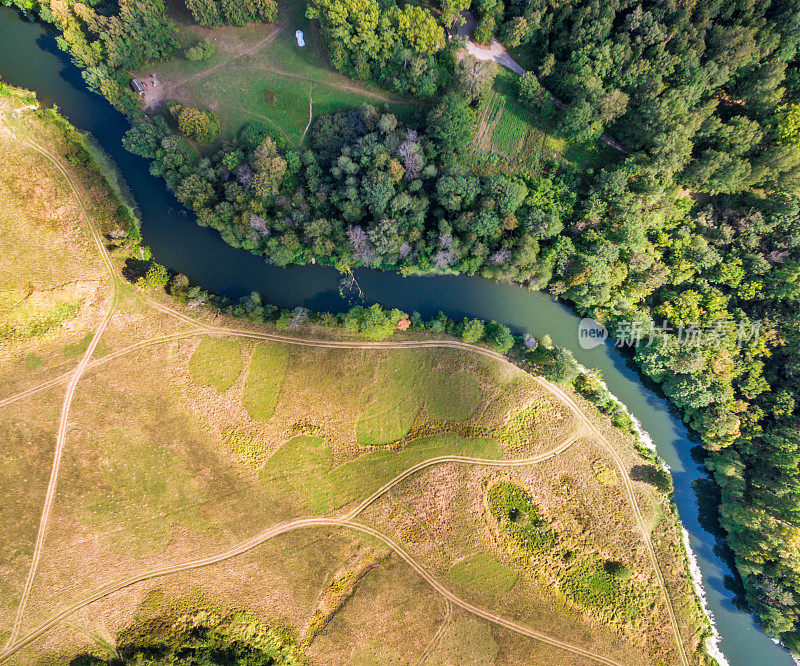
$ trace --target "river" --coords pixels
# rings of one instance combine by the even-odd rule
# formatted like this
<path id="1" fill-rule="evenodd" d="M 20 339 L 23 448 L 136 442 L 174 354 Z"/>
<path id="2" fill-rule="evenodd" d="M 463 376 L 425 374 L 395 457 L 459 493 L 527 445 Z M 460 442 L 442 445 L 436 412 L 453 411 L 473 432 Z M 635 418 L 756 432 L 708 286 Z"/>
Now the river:
<path id="1" fill-rule="evenodd" d="M 699 461 L 700 449 L 663 397 L 644 384 L 640 376 L 610 344 L 586 351 L 578 346 L 577 317 L 571 310 L 541 293 L 473 277 L 445 276 L 404 278 L 397 274 L 361 269 L 355 274 L 367 300 L 430 316 L 441 310 L 454 319 L 464 316 L 492 319 L 539 336 L 549 333 L 555 343 L 571 349 L 581 364 L 600 370 L 611 392 L 623 401 L 653 439 L 658 452 L 671 468 L 679 513 L 702 574 L 707 602 L 721 639 L 719 646 L 729 663 L 735 666 L 791 666 L 790 654 L 760 631 L 750 614 L 738 608 L 730 583 L 733 577 L 719 542 L 714 509 L 714 488 Z M 173 197 L 162 181 L 149 175 L 147 161 L 125 152 L 120 143 L 128 122 L 101 97 L 87 90 L 79 71 L 57 47 L 55 38 L 40 25 L 26 22 L 11 9 L 0 8 L 0 79 L 36 91 L 43 104 L 56 104 L 75 126 L 90 132 L 121 169 L 143 215 L 142 236 L 158 261 L 174 271 L 182 272 L 211 292 L 238 297 L 255 290 L 265 295 L 270 302 L 283 307 L 306 306 L 316 310 L 343 311 L 349 304 L 339 295 L 337 271 L 319 266 L 277 268 L 248 253 L 226 245 L 215 231 L 199 227 Z"/>

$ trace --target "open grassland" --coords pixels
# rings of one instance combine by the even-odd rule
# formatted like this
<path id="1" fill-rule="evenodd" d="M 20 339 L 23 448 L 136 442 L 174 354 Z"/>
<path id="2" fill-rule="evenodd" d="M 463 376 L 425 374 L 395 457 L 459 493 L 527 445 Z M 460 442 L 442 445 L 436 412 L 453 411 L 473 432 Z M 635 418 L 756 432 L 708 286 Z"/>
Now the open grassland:
<path id="1" fill-rule="evenodd" d="M 47 168 L 45 159 L 33 150 L 25 148 L 6 134 L 0 134 L 0 160 L 4 164 L 0 174 L 0 329 L 0 362 L 6 370 L 3 384 L 9 387 L 29 373 L 38 373 L 48 366 L 59 366 L 68 361 L 73 350 L 97 323 L 109 295 L 102 267 L 84 227 L 80 223 L 80 209 L 71 197 L 67 183 L 60 175 Z M 38 139 L 62 150 L 67 150 L 65 142 L 52 133 L 45 132 Z M 96 202 L 98 209 L 108 206 L 101 192 L 90 191 L 87 200 Z M 7 113 L 14 101 L 10 99 L 0 99 L 0 114 Z"/>
<path id="2" fill-rule="evenodd" d="M 200 343 L 190 359 L 188 368 L 191 375 L 199 384 L 213 387 L 219 393 L 223 393 L 231 387 L 240 375 L 242 368 L 241 345 L 238 341 L 214 338 L 205 338 Z"/>
<path id="3" fill-rule="evenodd" d="M 586 438 L 557 456 L 537 464 L 503 469 L 451 464 L 429 469 L 402 483 L 367 511 L 366 519 L 382 531 L 391 535 L 441 578 L 452 581 L 453 589 L 476 605 L 496 610 L 503 608 L 509 617 L 526 624 L 543 620 L 553 633 L 564 638 L 581 635 L 581 642 L 624 663 L 673 663 L 677 660 L 672 635 L 663 631 L 668 618 L 641 535 L 627 507 L 629 503 L 608 453 Z M 651 486 L 637 482 L 634 488 L 649 531 L 659 542 L 659 555 L 680 563 L 680 538 L 669 507 Z M 703 620 L 682 564 L 669 567 L 662 563 L 671 597 L 678 611 L 680 629 L 690 651 L 698 650 L 704 631 Z M 633 450 L 620 438 L 619 445 L 629 470 L 639 463 Z M 615 653 L 609 646 L 626 647 Z"/>
<path id="4" fill-rule="evenodd" d="M 454 454 L 494 460 L 545 451 L 571 437 L 576 425 L 518 372 L 454 352 L 320 350 L 199 335 L 167 342 L 108 362 L 85 377 L 78 392 L 50 535 L 23 628 L 29 631 L 52 612 L 53 604 L 68 604 L 125 575 L 222 551 L 275 523 L 310 515 L 328 516 L 350 508 L 413 465 L 438 456 Z M 574 641 L 575 632 L 581 632 L 581 645 L 631 664 L 659 649 L 670 663 L 668 648 L 641 637 L 665 619 L 648 608 L 648 620 L 618 634 L 591 604 L 576 608 L 577 591 L 569 599 L 554 591 L 552 579 L 537 574 L 539 567 L 557 570 L 556 555 L 533 563 L 501 547 L 502 535 L 491 538 L 485 507 L 486 484 L 499 474 L 494 468 L 442 464 L 431 467 L 391 490 L 370 512 L 370 520 L 401 543 L 450 587 L 472 601 L 544 631 Z M 471 618 L 439 630 L 444 610 L 435 612 L 436 623 L 423 617 L 437 604 L 415 605 L 413 613 L 396 614 L 421 596 L 409 584 L 391 586 L 391 598 L 368 618 L 355 600 L 374 597 L 372 569 L 359 573 L 352 586 L 342 585 L 344 598 L 317 602 L 308 615 L 291 625 L 299 641 L 317 620 L 324 627 L 307 642 L 308 655 L 339 654 L 360 663 L 389 658 L 402 648 L 404 631 L 420 639 L 412 650 L 432 663 L 449 663 L 457 655 L 500 654 L 491 627 Z M 600 450 L 583 441 L 547 462 L 502 472 L 521 487 L 558 535 L 558 558 L 579 550 L 573 542 L 590 536 L 597 555 L 586 563 L 602 562 L 630 551 L 638 554 L 633 570 L 651 587 L 646 559 L 610 462 Z M 411 438 L 401 433 L 385 447 L 366 446 L 358 442 L 358 424 L 377 399 L 383 399 L 411 422 L 411 435 L 428 424 L 429 408 L 452 431 Z M 421 388 L 413 405 L 396 399 L 423 368 L 438 367 L 437 378 Z M 248 455 L 226 436 L 232 418 L 254 447 Z M 476 386 L 474 398 L 463 409 L 451 404 L 454 386 Z M 360 380 L 349 385 L 340 371 L 347 355 L 358 357 L 351 373 Z M 483 425 L 485 437 L 461 437 L 465 422 Z M 642 489 L 651 516 L 659 502 L 649 487 Z M 329 382 L 315 383 L 301 373 L 310 367 Z M 316 400 L 293 394 L 300 385 L 310 387 Z M 274 415 L 249 414 L 265 400 Z M 392 393 L 385 382 L 385 371 L 397 372 Z M 201 360 L 218 370 L 209 376 L 198 369 Z M 483 638 L 462 643 L 468 629 Z M 275 607 L 259 616 L 275 622 Z M 434 625 L 428 634 L 417 628 L 420 622 Z M 330 577 L 320 596 L 339 580 Z M 453 637 L 433 643 L 435 634 Z M 625 658 L 625 651 L 635 650 L 636 659 Z M 585 584 L 603 587 L 606 579 Z M 648 603 L 658 609 L 653 591 Z M 617 649 L 621 634 L 627 647 Z M 571 589 L 565 576 L 561 590 Z M 594 570 L 575 570 L 588 577 Z"/>
<path id="5" fill-rule="evenodd" d="M 243 391 L 242 402 L 250 417 L 256 421 L 266 421 L 271 417 L 275 409 L 289 358 L 288 349 L 284 346 L 267 343 L 259 343 L 254 349 Z"/>
<path id="6" fill-rule="evenodd" d="M 367 103 L 379 106 L 387 105 L 392 111 L 402 116 L 412 112 L 411 103 L 371 86 L 352 80 L 329 68 L 318 30 L 304 16 L 306 3 L 299 0 L 288 0 L 279 4 L 279 22 L 275 24 L 251 24 L 241 28 L 223 27 L 208 29 L 196 24 L 180 2 L 172 3 L 171 15 L 178 25 L 182 44 L 187 48 L 201 40 L 212 41 L 217 52 L 207 61 L 191 62 L 180 53 L 172 61 L 154 66 L 160 82 L 158 87 L 149 91 L 161 102 L 181 101 L 194 106 L 212 109 L 221 119 L 223 136 L 233 136 L 244 123 L 255 121 L 268 125 L 274 133 L 298 147 L 310 118 L 310 105 L 313 100 L 313 114 L 317 115 L 344 107 Z M 296 29 L 304 29 L 306 46 L 299 49 L 294 34 Z"/>
<path id="7" fill-rule="evenodd" d="M 10 631 L 29 565 L 52 459 L 51 454 L 63 390 L 52 389 L 34 396 L 27 402 L 0 407 L 0 516 L 0 522 L 3 526 L 3 536 L 0 540 L 0 641 L 4 642 Z"/>

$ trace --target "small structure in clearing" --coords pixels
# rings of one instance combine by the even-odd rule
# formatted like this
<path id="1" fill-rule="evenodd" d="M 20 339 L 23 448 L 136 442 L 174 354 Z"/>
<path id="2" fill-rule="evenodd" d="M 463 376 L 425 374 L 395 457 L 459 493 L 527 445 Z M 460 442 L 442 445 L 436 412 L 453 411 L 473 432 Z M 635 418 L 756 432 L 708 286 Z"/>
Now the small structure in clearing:
<path id="1" fill-rule="evenodd" d="M 303 47 L 305 46 L 304 35 L 302 30 L 298 29 L 295 33 L 295 36 L 297 40 L 297 43 L 299 47 Z"/>
<path id="2" fill-rule="evenodd" d="M 146 86 L 141 80 L 137 78 L 133 78 L 131 81 L 131 88 L 140 95 L 144 95 L 146 91 Z"/>

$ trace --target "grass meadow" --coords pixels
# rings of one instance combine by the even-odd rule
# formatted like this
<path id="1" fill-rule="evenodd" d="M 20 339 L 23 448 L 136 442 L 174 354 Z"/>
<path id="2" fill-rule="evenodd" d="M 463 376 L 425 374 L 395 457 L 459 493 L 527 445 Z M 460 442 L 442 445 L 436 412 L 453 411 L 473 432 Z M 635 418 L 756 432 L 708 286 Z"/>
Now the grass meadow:
<path id="1" fill-rule="evenodd" d="M 161 89 L 157 93 L 163 102 L 178 101 L 213 110 L 221 120 L 223 137 L 236 134 L 243 124 L 253 121 L 266 123 L 275 134 L 294 146 L 299 146 L 309 121 L 310 106 L 312 102 L 314 116 L 347 106 L 357 106 L 364 103 L 387 107 L 401 117 L 408 116 L 414 108 L 411 102 L 333 71 L 327 63 L 324 46 L 316 28 L 304 15 L 306 3 L 299 0 L 285 0 L 279 4 L 279 20 L 277 24 L 250 24 L 241 28 L 223 27 L 208 29 L 196 24 L 180 2 L 170 2 L 170 15 L 178 25 L 182 51 L 171 61 L 151 67 L 158 75 Z M 201 40 L 209 40 L 215 44 L 216 53 L 207 61 L 191 62 L 183 54 L 183 50 Z M 306 47 L 298 47 L 294 35 L 296 29 L 304 30 Z"/>
<path id="2" fill-rule="evenodd" d="M 481 102 L 478 111 L 478 127 L 475 140 L 476 148 L 485 154 L 494 153 L 511 159 L 510 168 L 523 170 L 534 175 L 538 174 L 542 165 L 548 161 L 558 161 L 570 165 L 580 171 L 601 167 L 616 157 L 616 152 L 598 140 L 580 144 L 569 141 L 558 133 L 558 111 L 554 109 L 552 116 L 526 108 L 518 99 L 517 86 L 519 75 L 501 67 L 490 91 Z"/>

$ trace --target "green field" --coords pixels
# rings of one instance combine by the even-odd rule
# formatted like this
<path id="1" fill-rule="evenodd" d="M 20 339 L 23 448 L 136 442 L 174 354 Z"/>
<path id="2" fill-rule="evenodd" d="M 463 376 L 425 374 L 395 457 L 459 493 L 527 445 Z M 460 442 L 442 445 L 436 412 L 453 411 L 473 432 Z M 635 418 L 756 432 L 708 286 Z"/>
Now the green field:
<path id="1" fill-rule="evenodd" d="M 491 553 L 481 552 L 451 566 L 449 573 L 450 577 L 458 583 L 472 589 L 476 589 L 490 595 L 499 595 L 511 589 L 517 583 L 517 574 L 512 568 L 500 563 Z"/>
<path id="2" fill-rule="evenodd" d="M 244 388 L 242 402 L 250 417 L 257 421 L 265 421 L 271 417 L 275 409 L 279 395 L 280 389 L 289 359 L 288 349 L 283 346 L 266 343 L 260 343 L 254 350 Z"/>
<path id="3" fill-rule="evenodd" d="M 189 372 L 198 383 L 215 388 L 219 393 L 223 393 L 231 387 L 238 377 L 242 369 L 241 345 L 238 341 L 213 338 L 204 338 L 193 354 L 189 362 Z"/>
<path id="4" fill-rule="evenodd" d="M 538 165 L 545 160 L 562 161 L 580 170 L 599 167 L 615 159 L 618 153 L 599 141 L 591 141 L 580 145 L 569 141 L 558 133 L 558 110 L 554 109 L 551 117 L 528 109 L 519 102 L 517 94 L 518 75 L 505 68 L 500 68 L 490 92 L 481 102 L 478 111 L 478 132 L 481 137 L 482 127 L 486 137 L 480 142 L 477 148 L 494 152 L 512 159 L 514 166 L 536 173 Z"/>
<path id="5" fill-rule="evenodd" d="M 376 451 L 364 454 L 343 464 L 334 465 L 333 450 L 321 438 L 304 436 L 297 437 L 282 445 L 269 460 L 261 472 L 261 479 L 270 494 L 276 495 L 276 500 L 319 514 L 330 513 L 360 498 L 365 498 L 405 469 L 429 458 L 454 454 L 493 459 L 501 457 L 501 451 L 496 442 L 486 439 L 464 439 L 454 435 L 441 435 L 418 441 L 397 451 Z"/>
<path id="6" fill-rule="evenodd" d="M 251 24 L 241 28 L 224 27 L 207 29 L 195 24 L 185 8 L 176 6 L 169 12 L 179 27 L 182 51 L 169 62 L 152 66 L 144 74 L 154 70 L 158 75 L 164 104 L 178 100 L 202 108 L 210 108 L 221 120 L 223 137 L 235 135 L 243 124 L 252 121 L 264 122 L 277 135 L 296 147 L 300 144 L 309 121 L 310 103 L 316 116 L 339 108 L 367 103 L 387 107 L 401 117 L 414 112 L 410 102 L 372 86 L 348 78 L 329 68 L 324 48 L 316 28 L 304 15 L 306 3 L 299 0 L 289 0 L 279 5 L 279 22 L 275 24 Z M 217 51 L 210 59 L 200 62 L 190 62 L 181 52 L 199 40 L 210 40 L 215 44 Z M 296 29 L 304 30 L 306 47 L 298 48 L 294 34 Z M 264 97 L 269 91 L 274 92 L 274 101 L 268 103 Z"/>
<path id="7" fill-rule="evenodd" d="M 461 370 L 447 372 L 434 368 L 434 359 L 414 353 L 396 353 L 388 357 L 376 370 L 377 381 L 364 392 L 366 407 L 356 425 L 357 441 L 363 445 L 380 446 L 399 440 L 409 432 L 423 407 L 432 419 L 455 421 L 468 419 L 477 408 L 481 400 L 480 388 L 474 374 Z"/>

